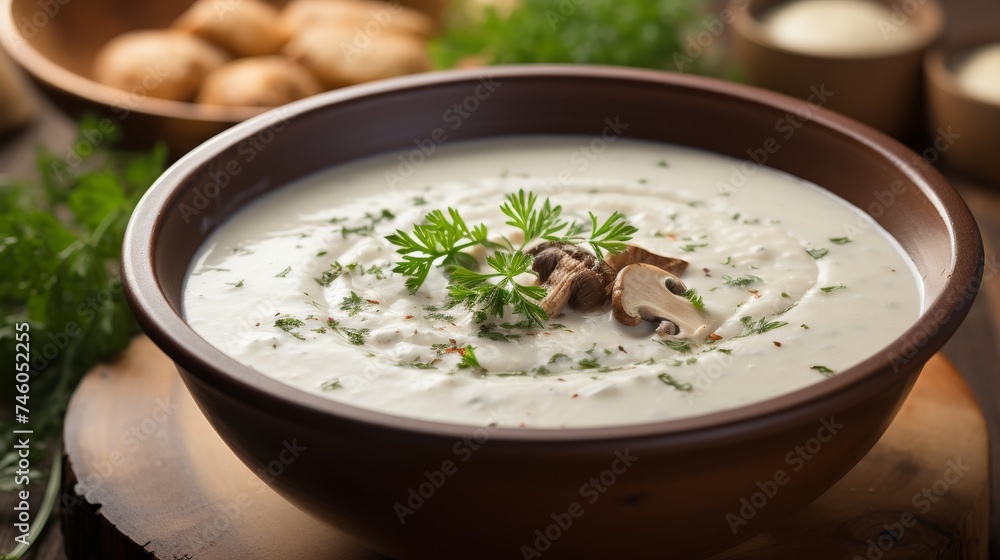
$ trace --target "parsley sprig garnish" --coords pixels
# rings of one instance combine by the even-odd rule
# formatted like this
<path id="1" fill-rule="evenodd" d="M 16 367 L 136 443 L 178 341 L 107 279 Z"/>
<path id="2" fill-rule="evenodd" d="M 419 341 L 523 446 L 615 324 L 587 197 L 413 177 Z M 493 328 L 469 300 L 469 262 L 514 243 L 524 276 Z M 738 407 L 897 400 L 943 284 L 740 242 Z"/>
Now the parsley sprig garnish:
<path id="1" fill-rule="evenodd" d="M 525 274 L 535 275 L 531 268 L 533 258 L 523 251 L 529 244 L 538 240 L 567 243 L 575 245 L 588 244 L 599 259 L 606 252 L 617 255 L 638 230 L 629 224 L 624 215 L 616 211 L 602 223 L 595 214 L 589 212 L 590 230 L 586 232 L 583 224 L 562 218 L 562 206 L 553 205 L 547 197 L 540 205 L 536 194 L 522 190 L 506 195 L 499 210 L 510 219 L 504 223 L 521 231 L 523 238 L 519 244 L 504 236 L 497 241 L 488 240 L 488 229 L 483 223 L 470 227 L 456 209 L 434 210 L 425 215 L 424 223 L 415 225 L 412 234 L 399 230 L 386 237 L 403 257 L 392 270 L 407 277 L 405 284 L 411 294 L 419 290 L 435 266 L 444 267 L 449 276 L 449 300 L 452 305 L 462 304 L 475 311 L 477 319 L 485 320 L 490 316 L 502 317 L 507 306 L 527 324 L 541 326 L 548 317 L 538 303 L 546 294 L 545 287 L 518 283 L 516 277 Z M 487 272 L 478 273 L 479 263 L 464 250 L 480 245 L 495 252 L 486 257 Z"/>

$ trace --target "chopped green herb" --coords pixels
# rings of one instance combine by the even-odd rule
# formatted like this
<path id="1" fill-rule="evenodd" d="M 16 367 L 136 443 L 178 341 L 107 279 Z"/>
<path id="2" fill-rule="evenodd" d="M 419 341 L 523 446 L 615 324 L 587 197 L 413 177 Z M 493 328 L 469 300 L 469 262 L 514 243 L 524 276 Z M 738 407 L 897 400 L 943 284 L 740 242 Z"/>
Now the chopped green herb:
<path id="1" fill-rule="evenodd" d="M 500 342 L 511 342 L 509 341 L 520 339 L 522 335 L 502 332 L 498 330 L 496 325 L 492 323 L 486 323 L 481 325 L 477 333 L 477 337 L 484 338 Z"/>
<path id="2" fill-rule="evenodd" d="M 732 287 L 746 287 L 763 280 L 761 278 L 754 275 L 747 275 L 734 278 L 724 274 L 722 277 L 726 285 Z"/>
<path id="3" fill-rule="evenodd" d="M 590 369 L 599 368 L 600 365 L 597 359 L 592 357 L 587 357 L 589 358 L 584 358 L 578 361 L 577 363 L 580 369 Z"/>
<path id="4" fill-rule="evenodd" d="M 754 323 L 752 317 L 744 316 L 740 318 L 743 325 L 743 330 L 734 338 L 740 338 L 757 334 L 762 334 L 783 326 L 787 325 L 787 322 L 777 321 L 767 321 L 767 317 L 763 317 Z"/>
<path id="5" fill-rule="evenodd" d="M 427 204 L 427 200 L 422 196 L 417 196 L 419 197 L 414 197 L 412 200 L 413 205 L 418 206 Z"/>
<path id="6" fill-rule="evenodd" d="M 436 311 L 424 315 L 424 319 L 431 320 L 449 322 L 449 323 L 455 321 L 456 318 L 452 315 L 441 312 Z"/>
<path id="7" fill-rule="evenodd" d="M 461 357 L 460 363 L 456 366 L 460 369 L 466 369 L 470 368 L 479 373 L 486 373 L 487 370 L 481 366 L 474 352 L 475 348 L 470 345 L 468 345 L 458 351 Z"/>
<path id="8" fill-rule="evenodd" d="M 706 243 L 699 244 L 687 244 L 680 247 L 683 252 L 693 252 L 697 249 L 702 247 L 706 247 L 709 245 Z"/>
<path id="9" fill-rule="evenodd" d="M 532 370 L 535 373 L 539 375 L 548 375 L 552 372 L 549 369 L 544 366 L 538 366 Z"/>
<path id="10" fill-rule="evenodd" d="M 304 322 L 298 319 L 291 317 L 285 317 L 278 319 L 274 322 L 274 326 L 295 337 L 301 340 L 306 340 L 303 336 L 295 331 L 295 330 L 304 326 Z"/>
<path id="11" fill-rule="evenodd" d="M 330 267 L 330 268 L 323 272 L 319 278 L 313 278 L 320 286 L 329 287 L 343 272 L 343 267 L 339 262 L 335 262 Z"/>
<path id="12" fill-rule="evenodd" d="M 835 374 L 834 370 L 822 365 L 815 365 L 809 368 L 815 370 L 827 377 L 831 377 Z"/>
<path id="13" fill-rule="evenodd" d="M 341 234 L 344 239 L 352 235 L 359 235 L 366 236 L 374 233 L 375 226 L 382 221 L 394 219 L 395 215 L 387 209 L 382 209 L 379 214 L 366 213 L 367 223 L 360 226 L 352 227 L 343 226 L 341 230 Z"/>
<path id="14" fill-rule="evenodd" d="M 686 392 L 691 392 L 693 389 L 693 385 L 689 383 L 681 383 L 668 373 L 662 373 L 657 376 L 663 383 L 674 388 L 679 391 Z"/>
<path id="15" fill-rule="evenodd" d="M 806 329 L 810 329 L 810 328 L 806 323 L 805 325 L 804 323 L 800 325 L 801 328 Z"/>
<path id="16" fill-rule="evenodd" d="M 837 245 L 844 245 L 853 241 L 848 237 L 838 237 L 836 238 L 828 238 L 829 241 Z"/>
<path id="17" fill-rule="evenodd" d="M 383 280 L 387 277 L 383 269 L 388 265 L 372 265 L 363 273 L 366 274 L 375 276 L 376 280 Z"/>
<path id="18" fill-rule="evenodd" d="M 732 261 L 732 260 L 731 256 L 727 256 L 726 260 L 720 264 L 724 265 L 730 265 Z"/>
<path id="19" fill-rule="evenodd" d="M 790 298 L 790 295 L 783 291 L 780 295 L 781 295 L 782 298 Z"/>
<path id="20" fill-rule="evenodd" d="M 555 354 L 549 359 L 548 364 L 552 364 L 557 362 L 557 361 L 561 359 L 565 359 L 569 360 L 570 358 L 566 354 L 562 353 L 558 353 L 556 354 Z"/>
<path id="21" fill-rule="evenodd" d="M 340 380 L 336 378 L 329 381 L 325 382 L 320 385 L 320 389 L 323 391 L 330 391 L 340 389 L 343 387 Z"/>
<path id="22" fill-rule="evenodd" d="M 279 273 L 274 276 L 277 278 L 284 278 L 291 272 L 292 268 L 290 265 L 283 270 Z"/>
<path id="23" fill-rule="evenodd" d="M 664 167 L 663 168 L 669 167 L 668 163 L 666 160 L 662 159 L 656 164 L 660 167 Z"/>
<path id="24" fill-rule="evenodd" d="M 683 293 L 681 296 L 687 298 L 696 309 L 704 309 L 705 306 L 702 297 L 698 295 L 697 290 L 693 288 L 690 288 Z"/>
<path id="25" fill-rule="evenodd" d="M 846 285 L 842 283 L 837 284 L 832 286 L 822 287 L 820 288 L 822 292 L 827 293 L 846 288 Z"/>
<path id="26" fill-rule="evenodd" d="M 347 312 L 349 316 L 354 316 L 366 309 L 371 308 L 373 304 L 367 300 L 363 299 L 356 293 L 352 291 L 350 296 L 343 298 L 339 308 L 340 309 Z"/>
<path id="27" fill-rule="evenodd" d="M 692 365 L 698 362 L 697 358 L 693 357 L 690 358 L 689 358 L 684 362 L 688 365 Z"/>
<path id="28" fill-rule="evenodd" d="M 719 348 L 718 351 L 725 354 L 729 355 L 732 354 L 733 350 L 728 348 Z"/>
<path id="29" fill-rule="evenodd" d="M 233 283 L 227 283 L 225 284 L 230 285 L 236 288 L 239 288 L 244 286 L 244 280 L 242 279 L 237 282 Z"/>
<path id="30" fill-rule="evenodd" d="M 438 369 L 433 363 L 425 362 L 418 361 L 405 362 L 401 362 L 397 364 L 398 366 L 424 370 Z"/>
<path id="31" fill-rule="evenodd" d="M 692 352 L 691 342 L 686 339 L 675 340 L 673 339 L 664 339 L 662 340 L 657 340 L 658 343 L 676 351 L 681 354 L 687 354 Z"/>
<path id="32" fill-rule="evenodd" d="M 813 258 L 817 260 L 825 256 L 829 253 L 829 250 L 825 248 L 815 248 L 813 249 L 807 249 L 806 252 Z"/>
<path id="33" fill-rule="evenodd" d="M 365 339 L 370 333 L 370 329 L 366 328 L 357 328 L 341 327 L 340 330 L 351 344 L 358 345 L 362 345 L 365 343 Z"/>

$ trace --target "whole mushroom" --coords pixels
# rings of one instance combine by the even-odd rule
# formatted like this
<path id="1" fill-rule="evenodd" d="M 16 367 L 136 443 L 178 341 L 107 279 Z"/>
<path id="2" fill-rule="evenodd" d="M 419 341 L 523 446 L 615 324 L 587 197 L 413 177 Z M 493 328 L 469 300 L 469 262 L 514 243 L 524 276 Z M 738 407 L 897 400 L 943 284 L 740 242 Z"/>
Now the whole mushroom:
<path id="1" fill-rule="evenodd" d="M 611 293 L 611 286 L 615 277 L 614 272 L 607 264 L 588 252 L 570 244 L 551 242 L 540 245 L 527 252 L 535 257 L 531 267 L 539 276 L 540 283 L 548 289 L 546 295 L 539 304 L 550 318 L 559 317 L 565 304 L 582 311 L 593 309 L 604 305 Z"/>

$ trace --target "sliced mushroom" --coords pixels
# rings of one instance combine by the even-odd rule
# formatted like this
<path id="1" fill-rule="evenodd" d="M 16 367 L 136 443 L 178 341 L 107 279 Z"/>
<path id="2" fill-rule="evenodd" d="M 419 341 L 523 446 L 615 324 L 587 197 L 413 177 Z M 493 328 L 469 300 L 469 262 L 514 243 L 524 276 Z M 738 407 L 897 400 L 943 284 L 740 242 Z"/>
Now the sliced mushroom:
<path id="1" fill-rule="evenodd" d="M 680 259 L 658 255 L 647 250 L 637 246 L 629 245 L 625 251 L 615 255 L 607 254 L 604 260 L 616 273 L 631 264 L 642 263 L 651 265 L 671 273 L 677 276 L 681 275 L 686 269 L 688 265 L 687 261 Z"/>
<path id="2" fill-rule="evenodd" d="M 547 288 L 547 292 L 540 305 L 550 318 L 558 317 L 567 304 L 576 309 L 584 311 L 602 306 L 610 295 L 614 273 L 607 264 L 599 260 L 593 255 L 572 245 L 557 243 L 545 243 L 529 251 L 534 257 L 532 268 L 538 274 L 541 284 Z"/>
<path id="3" fill-rule="evenodd" d="M 686 290 L 683 282 L 670 272 L 648 264 L 638 263 L 628 265 L 620 270 L 614 282 L 612 291 L 613 315 L 616 320 L 625 325 L 634 326 L 646 321 L 657 323 L 656 333 L 663 336 L 674 336 L 682 338 L 700 339 L 708 335 L 709 328 L 706 318 L 685 298 L 681 296 Z"/>

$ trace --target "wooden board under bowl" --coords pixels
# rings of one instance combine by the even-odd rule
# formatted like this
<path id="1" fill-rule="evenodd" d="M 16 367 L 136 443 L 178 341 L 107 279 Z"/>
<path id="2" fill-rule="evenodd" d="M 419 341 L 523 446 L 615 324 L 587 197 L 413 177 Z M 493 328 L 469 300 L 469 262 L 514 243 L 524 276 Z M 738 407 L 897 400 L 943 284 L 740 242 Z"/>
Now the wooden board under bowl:
<path id="1" fill-rule="evenodd" d="M 91 370 L 74 395 L 66 419 L 67 472 L 62 523 L 69 560 L 102 559 L 270 560 L 274 558 L 364 560 L 383 559 L 301 512 L 271 491 L 227 448 L 193 402 L 169 359 L 145 337 L 138 337 L 117 362 Z M 803 511 L 776 528 L 710 560 L 763 560 L 776 558 L 922 560 L 984 560 L 987 556 L 989 501 L 987 430 L 981 411 L 958 373 L 941 355 L 930 359 L 904 406 L 874 449 L 840 482 Z M 664 552 L 668 555 L 670 538 L 680 538 L 665 528 Z"/>

